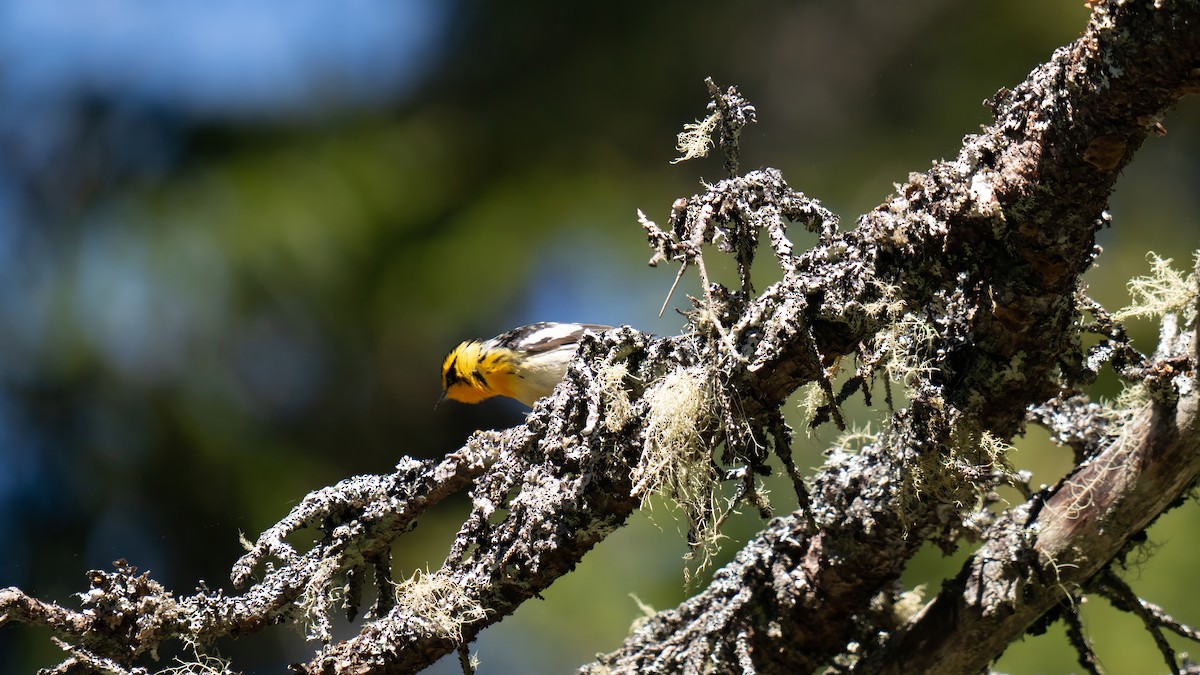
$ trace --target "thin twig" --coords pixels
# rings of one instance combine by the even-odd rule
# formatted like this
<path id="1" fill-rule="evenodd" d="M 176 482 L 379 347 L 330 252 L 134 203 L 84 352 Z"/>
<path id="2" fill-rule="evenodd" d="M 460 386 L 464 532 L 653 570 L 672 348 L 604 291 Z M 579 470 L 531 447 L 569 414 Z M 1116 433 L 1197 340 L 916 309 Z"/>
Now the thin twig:
<path id="1" fill-rule="evenodd" d="M 1077 605 L 1073 604 L 1064 611 L 1064 621 L 1066 625 L 1066 632 L 1068 640 L 1077 652 L 1078 662 L 1085 671 L 1093 675 L 1101 675 L 1103 671 L 1100 666 L 1099 660 L 1084 632 Z"/>
<path id="2" fill-rule="evenodd" d="M 1160 624 L 1152 614 L 1146 610 L 1143 602 L 1126 583 L 1109 569 L 1105 569 L 1099 576 L 1094 586 L 1095 590 L 1108 599 L 1119 609 L 1136 614 L 1142 621 L 1173 675 L 1179 675 L 1178 657 L 1160 628 Z"/>

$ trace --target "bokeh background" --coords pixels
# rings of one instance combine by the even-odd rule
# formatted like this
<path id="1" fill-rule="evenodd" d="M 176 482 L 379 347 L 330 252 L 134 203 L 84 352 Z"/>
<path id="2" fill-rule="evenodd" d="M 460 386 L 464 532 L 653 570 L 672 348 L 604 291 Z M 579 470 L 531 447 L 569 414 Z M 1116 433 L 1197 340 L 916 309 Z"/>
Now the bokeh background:
<path id="1" fill-rule="evenodd" d="M 947 0 L 884 1 L 509 3 L 457 0 L 255 1 L 2 0 L 0 8 L 0 583 L 75 607 L 87 571 L 124 557 L 182 595 L 201 581 L 226 589 L 241 532 L 252 538 L 312 490 L 355 474 L 388 472 L 400 456 L 436 457 L 459 446 L 473 430 L 517 424 L 524 409 L 508 402 L 435 406 L 441 357 L 457 342 L 537 320 L 625 323 L 664 335 L 681 330 L 679 314 L 656 315 L 676 270 L 651 268 L 636 209 L 663 223 L 673 200 L 723 176 L 718 160 L 673 165 L 675 132 L 705 112 L 704 76 L 738 86 L 758 107 L 760 122 L 743 135 L 743 167 L 778 166 L 791 184 L 841 214 L 846 228 L 913 172 L 955 154 L 961 138 L 989 120 L 981 100 L 1014 83 L 1083 30 L 1088 12 L 1080 0 L 964 3 Z M 633 597 L 660 609 L 684 599 L 684 536 L 666 504 L 599 545 L 572 574 L 475 643 L 485 673 L 561 673 L 615 647 L 640 612 Z M 1089 277 L 1094 296 L 1114 309 L 1126 303 L 1125 280 L 1147 271 L 1150 249 L 1188 268 L 1200 231 L 1200 110 L 1191 102 L 1166 119 L 1167 137 L 1151 138 L 1118 186 L 1098 268 Z M 1127 575 L 1140 593 L 1194 624 L 1200 620 L 1193 589 L 1197 510 L 1191 503 L 1160 520 Z M 1143 672 L 1157 652 L 1135 622 L 1095 599 L 1084 608 L 1089 631 L 1109 672 Z M 216 646 L 243 673 L 268 673 L 312 654 L 299 631 L 281 627 Z M 398 574 L 439 565 L 467 504 L 460 500 L 441 506 L 397 547 Z M 1013 673 L 1062 673 L 1078 669 L 1059 628 L 1014 645 L 996 667 Z M 44 630 L 0 628 L 0 672 L 29 673 L 62 659 Z M 1053 483 L 1070 461 L 1035 429 L 1021 442 L 1014 463 Z M 936 584 L 961 562 L 930 550 L 916 560 L 905 582 Z M 835 433 L 824 429 L 795 443 L 799 465 L 816 468 Z M 761 525 L 749 512 L 728 527 L 725 558 Z M 1153 349 L 1154 326 L 1134 325 L 1140 347 Z M 773 494 L 780 512 L 796 504 L 781 483 Z M 671 304 L 682 308 L 697 283 L 689 278 Z M 1097 386 L 1098 396 L 1117 393 L 1111 376 Z M 858 407 L 859 424 L 882 414 Z M 458 672 L 451 658 L 431 672 Z M 758 287 L 772 279 L 766 259 Z M 175 665 L 168 649 L 157 667 Z"/>

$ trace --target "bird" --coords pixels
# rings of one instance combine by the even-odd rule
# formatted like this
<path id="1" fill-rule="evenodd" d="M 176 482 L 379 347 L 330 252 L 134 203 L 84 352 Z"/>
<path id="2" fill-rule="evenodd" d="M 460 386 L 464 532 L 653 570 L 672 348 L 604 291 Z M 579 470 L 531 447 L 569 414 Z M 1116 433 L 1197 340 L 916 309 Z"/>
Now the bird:
<path id="1" fill-rule="evenodd" d="M 610 326 L 595 324 L 540 322 L 516 328 L 486 340 L 470 340 L 462 342 L 447 355 L 442 364 L 442 400 L 447 398 L 471 405 L 496 396 L 506 396 L 532 407 L 537 400 L 550 394 L 562 379 L 583 335 L 600 333 L 610 330 Z"/>

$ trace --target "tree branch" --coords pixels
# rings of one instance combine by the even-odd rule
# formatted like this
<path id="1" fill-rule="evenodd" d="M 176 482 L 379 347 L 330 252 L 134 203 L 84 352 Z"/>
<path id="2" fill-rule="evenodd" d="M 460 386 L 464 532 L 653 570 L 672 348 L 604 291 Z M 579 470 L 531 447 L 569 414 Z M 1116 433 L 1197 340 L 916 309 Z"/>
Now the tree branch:
<path id="1" fill-rule="evenodd" d="M 911 411 L 894 416 L 890 440 L 867 448 L 857 457 L 834 456 L 817 477 L 812 511 L 818 515 L 819 533 L 809 537 L 811 525 L 796 516 L 773 521 L 701 595 L 647 623 L 599 664 L 619 672 L 696 668 L 701 663 L 732 663 L 733 644 L 749 634 L 758 665 L 767 672 L 808 671 L 826 662 L 853 640 L 852 621 L 867 614 L 872 594 L 889 590 L 906 560 L 946 516 L 947 495 L 910 501 L 912 468 L 924 457 L 953 455 L 950 430 L 960 425 L 1009 437 L 1022 427 L 1027 406 L 1054 398 L 1062 387 L 1058 374 L 1075 370 L 1069 359 L 1082 359 L 1075 329 L 1075 288 L 1094 255 L 1094 232 L 1107 221 L 1104 205 L 1119 172 L 1167 108 L 1197 88 L 1199 2 L 1159 8 L 1149 3 L 1097 4 L 1087 32 L 1012 91 L 1000 91 L 993 105 L 998 120 L 978 136 L 968 137 L 958 158 L 911 178 L 893 199 L 860 219 L 857 230 L 806 257 L 800 269 L 824 272 L 780 282 L 795 286 L 763 296 L 818 298 L 808 315 L 823 353 L 846 354 L 878 327 L 854 308 L 870 301 L 863 289 L 864 278 L 898 286 L 907 308 L 925 307 L 940 336 L 928 350 L 939 356 L 931 392 L 920 392 Z M 953 647 L 934 651 L 926 642 L 899 653 L 888 651 L 884 662 L 919 671 L 955 653 L 976 655 L 970 667 L 948 666 L 944 673 L 977 670 L 1000 653 L 981 648 L 977 632 L 955 630 L 955 609 L 947 608 L 934 628 L 909 633 L 953 642 Z M 779 402 L 804 378 L 785 365 L 766 370 L 758 390 Z M 1161 511 L 1161 507 L 1109 531 L 1123 542 Z M 803 345 L 796 341 L 785 349 L 779 363 L 802 362 Z M 1066 532 L 1045 561 L 1061 558 L 1074 533 Z M 1005 644 L 1049 606 L 1029 616 L 999 644 Z M 1186 468 L 1174 477 L 1189 483 Z M 1004 539 L 988 544 L 1007 551 Z M 915 661 L 917 652 L 938 655 Z M 1191 424 L 1188 412 L 1176 424 Z"/>

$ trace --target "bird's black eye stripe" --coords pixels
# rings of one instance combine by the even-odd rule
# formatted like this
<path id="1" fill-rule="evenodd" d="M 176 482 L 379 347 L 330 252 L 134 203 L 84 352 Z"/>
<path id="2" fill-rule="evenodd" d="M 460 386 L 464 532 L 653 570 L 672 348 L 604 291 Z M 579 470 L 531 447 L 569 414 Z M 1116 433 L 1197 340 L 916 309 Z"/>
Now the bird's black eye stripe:
<path id="1" fill-rule="evenodd" d="M 445 386 L 448 387 L 456 383 L 461 379 L 458 374 L 457 367 L 457 357 L 455 357 L 446 368 L 445 377 Z"/>
<path id="2" fill-rule="evenodd" d="M 487 384 L 486 380 L 478 370 L 476 370 L 471 373 L 471 379 L 481 387 L 487 387 Z"/>

